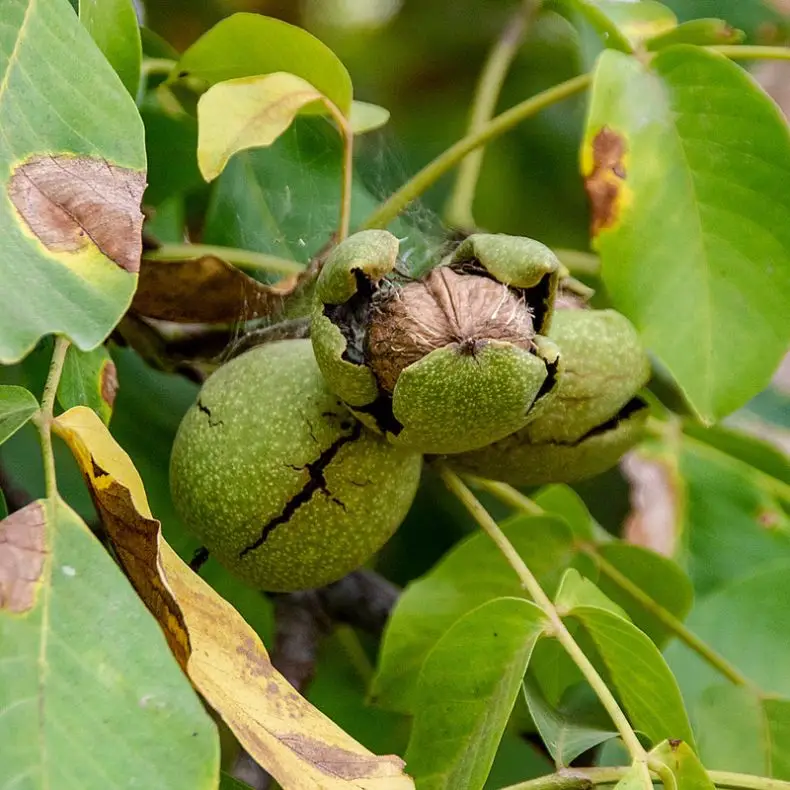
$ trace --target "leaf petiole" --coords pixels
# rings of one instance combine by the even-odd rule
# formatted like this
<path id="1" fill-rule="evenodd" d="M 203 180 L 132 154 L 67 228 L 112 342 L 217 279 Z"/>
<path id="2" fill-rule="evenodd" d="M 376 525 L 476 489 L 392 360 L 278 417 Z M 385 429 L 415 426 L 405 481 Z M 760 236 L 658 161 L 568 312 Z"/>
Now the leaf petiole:
<path id="1" fill-rule="evenodd" d="M 491 50 L 479 78 L 472 104 L 468 129 L 469 134 L 474 133 L 485 125 L 492 117 L 505 79 L 515 56 L 521 44 L 530 21 L 541 5 L 542 0 L 523 0 L 520 6 L 511 16 Z M 477 148 L 465 157 L 459 167 L 454 188 L 445 212 L 446 220 L 451 226 L 466 229 L 474 228 L 473 203 L 485 149 Z"/>
<path id="2" fill-rule="evenodd" d="M 551 635 L 558 640 L 566 652 L 582 673 L 611 718 L 634 764 L 643 765 L 647 774 L 648 755 L 608 686 L 570 633 L 556 609 L 526 564 L 495 521 L 457 474 L 440 462 L 436 468 L 447 488 L 458 498 L 481 528 L 489 535 L 518 576 L 524 588 L 548 618 L 552 629 Z M 646 787 L 651 788 L 651 783 L 647 780 Z"/>
<path id="3" fill-rule="evenodd" d="M 579 547 L 581 551 L 591 558 L 600 572 L 624 592 L 654 616 L 676 637 L 722 675 L 735 685 L 750 687 L 754 685 L 735 667 L 692 632 L 677 618 L 652 598 L 600 554 L 595 545 L 585 544 Z M 546 511 L 533 501 L 511 486 L 503 483 L 474 477 L 474 484 L 490 493 L 504 503 L 528 515 L 543 515 Z"/>
<path id="4" fill-rule="evenodd" d="M 42 453 L 44 467 L 45 489 L 50 506 L 54 508 L 57 496 L 57 488 L 55 464 L 51 435 L 51 426 L 53 417 L 54 405 L 56 395 L 70 341 L 59 335 L 56 339 L 50 366 L 41 401 L 41 406 L 38 412 L 33 418 L 38 430 Z"/>
<path id="5" fill-rule="evenodd" d="M 550 106 L 585 90 L 591 83 L 592 75 L 588 73 L 573 78 L 535 95 L 495 117 L 475 132 L 467 135 L 447 149 L 405 183 L 367 218 L 363 224 L 362 228 L 384 228 L 412 201 L 418 197 L 450 170 L 461 162 L 469 153 L 502 135 L 523 121 Z"/>
<path id="6" fill-rule="evenodd" d="M 617 767 L 571 768 L 503 788 L 501 790 L 587 790 L 600 785 L 614 785 L 631 770 L 630 766 Z M 722 790 L 790 790 L 790 782 L 759 776 L 712 770 L 707 772 L 714 785 Z"/>

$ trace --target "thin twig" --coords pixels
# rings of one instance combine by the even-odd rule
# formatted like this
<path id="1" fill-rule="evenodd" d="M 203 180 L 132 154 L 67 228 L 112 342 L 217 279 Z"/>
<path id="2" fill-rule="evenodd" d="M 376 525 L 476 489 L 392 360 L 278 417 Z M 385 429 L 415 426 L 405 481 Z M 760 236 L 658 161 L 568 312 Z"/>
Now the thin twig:
<path id="1" fill-rule="evenodd" d="M 492 117 L 507 74 L 524 37 L 530 21 L 540 6 L 542 0 L 522 0 L 520 7 L 513 13 L 491 50 L 481 72 L 472 104 L 467 134 L 471 134 L 482 128 Z M 485 150 L 481 146 L 466 156 L 460 164 L 454 188 L 446 209 L 445 218 L 451 227 L 474 229 L 473 204 Z"/>
<path id="2" fill-rule="evenodd" d="M 595 545 L 585 543 L 578 546 L 579 550 L 588 555 L 595 563 L 601 573 L 658 620 L 676 637 L 704 660 L 713 668 L 735 685 L 754 687 L 753 683 L 741 673 L 738 669 L 692 632 L 676 617 L 662 606 L 602 556 Z M 547 512 L 542 507 L 510 485 L 499 482 L 474 478 L 474 485 L 487 491 L 509 506 L 531 516 L 543 515 Z"/>
<path id="3" fill-rule="evenodd" d="M 450 170 L 461 162 L 467 154 L 502 135 L 523 121 L 550 106 L 585 90 L 591 84 L 592 74 L 584 74 L 554 86 L 518 104 L 497 116 L 474 133 L 464 137 L 442 153 L 405 183 L 367 218 L 361 227 L 368 228 L 384 228 L 411 202 L 418 197 Z"/>
<path id="4" fill-rule="evenodd" d="M 716 52 L 725 56 L 733 60 L 790 60 L 790 47 L 767 46 L 751 45 L 713 45 L 705 48 L 711 51 Z"/>
<path id="5" fill-rule="evenodd" d="M 444 464 L 438 463 L 437 469 L 448 489 L 459 499 L 482 529 L 489 535 L 518 576 L 522 585 L 549 620 L 552 636 L 558 640 L 566 652 L 582 673 L 612 720 L 634 764 L 643 766 L 647 773 L 648 755 L 614 696 L 591 662 L 576 642 L 551 601 L 531 571 L 492 517 L 458 476 Z"/>
<path id="6" fill-rule="evenodd" d="M 620 767 L 570 768 L 548 775 L 502 788 L 502 790 L 587 790 L 600 785 L 614 785 L 630 771 L 630 765 Z M 712 770 L 707 772 L 714 785 L 723 790 L 790 790 L 790 782 L 765 777 L 721 771 Z"/>
<path id="7" fill-rule="evenodd" d="M 349 235 L 353 179 L 353 151 L 354 133 L 347 118 L 333 102 L 324 97 L 323 100 L 336 124 L 341 135 L 343 148 L 340 211 L 337 237 L 336 241 L 342 241 Z"/>
<path id="8" fill-rule="evenodd" d="M 44 469 L 45 491 L 49 504 L 53 509 L 57 498 L 57 487 L 54 456 L 51 435 L 51 425 L 53 417 L 55 398 L 67 351 L 70 344 L 68 339 L 58 335 L 55 342 L 50 367 L 42 396 L 40 409 L 33 418 L 39 433 Z"/>

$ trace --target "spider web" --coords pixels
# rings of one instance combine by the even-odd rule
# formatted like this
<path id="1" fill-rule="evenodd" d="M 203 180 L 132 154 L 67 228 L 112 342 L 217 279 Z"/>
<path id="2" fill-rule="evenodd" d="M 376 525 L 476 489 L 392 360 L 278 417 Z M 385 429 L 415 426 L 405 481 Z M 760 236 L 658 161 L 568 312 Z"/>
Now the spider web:
<path id="1" fill-rule="evenodd" d="M 240 152 L 231 161 L 212 190 L 202 239 L 204 243 L 246 249 L 270 254 L 307 264 L 330 240 L 338 225 L 342 152 L 337 133 L 324 119 L 300 119 L 270 148 Z M 361 139 L 357 147 L 352 205 L 351 228 L 359 226 L 378 204 L 407 179 L 401 151 L 390 135 L 380 132 Z M 435 260 L 446 241 L 446 233 L 437 216 L 415 202 L 389 228 L 400 240 L 400 267 L 413 275 L 421 273 Z M 251 319 L 251 315 L 243 309 L 233 330 L 230 346 L 247 330 L 272 325 L 279 318 Z M 263 275 L 257 278 L 265 282 L 277 279 Z"/>

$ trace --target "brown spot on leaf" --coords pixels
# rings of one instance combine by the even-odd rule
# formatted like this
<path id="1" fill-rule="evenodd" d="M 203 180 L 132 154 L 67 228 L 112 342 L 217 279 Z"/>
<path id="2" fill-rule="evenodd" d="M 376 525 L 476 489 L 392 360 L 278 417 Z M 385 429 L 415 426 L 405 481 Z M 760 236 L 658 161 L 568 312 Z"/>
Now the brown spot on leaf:
<path id="1" fill-rule="evenodd" d="M 592 143 L 593 169 L 585 179 L 585 187 L 592 206 L 592 235 L 596 236 L 602 230 L 614 225 L 617 219 L 617 200 L 627 175 L 623 162 L 627 149 L 624 137 L 608 127 L 603 127 L 594 137 Z"/>
<path id="2" fill-rule="evenodd" d="M 138 286 L 132 305 L 133 309 L 142 315 L 158 319 L 184 323 L 202 323 L 235 322 L 242 318 L 247 319 L 276 315 L 282 312 L 286 297 L 296 289 L 299 280 L 295 275 L 284 278 L 271 286 L 261 283 L 215 255 L 188 260 L 142 260 Z"/>
<path id="3" fill-rule="evenodd" d="M 272 675 L 274 670 L 265 653 L 263 653 L 251 638 L 247 637 L 242 640 L 241 644 L 236 647 L 236 653 L 244 657 L 246 664 L 246 668 L 252 677 L 268 677 Z"/>
<path id="4" fill-rule="evenodd" d="M 670 747 L 673 751 L 677 751 L 683 742 L 683 741 L 679 739 L 669 739 L 668 743 Z"/>
<path id="5" fill-rule="evenodd" d="M 757 513 L 757 521 L 761 527 L 770 530 L 778 528 L 780 525 L 782 520 L 780 515 L 778 512 L 771 510 L 763 510 Z"/>
<path id="6" fill-rule="evenodd" d="M 37 583 L 42 573 L 46 556 L 46 514 L 42 502 L 32 502 L 0 522 L 0 610 L 4 609 L 14 613 L 21 613 L 31 609 L 35 600 Z"/>
<path id="7" fill-rule="evenodd" d="M 118 383 L 117 370 L 115 365 L 110 359 L 103 365 L 100 376 L 100 386 L 101 396 L 104 401 L 111 408 L 113 407 L 118 387 Z"/>
<path id="8" fill-rule="evenodd" d="M 380 774 L 383 763 L 401 770 L 405 762 L 393 755 L 384 756 L 362 755 L 309 737 L 300 733 L 280 735 L 280 741 L 287 745 L 302 758 L 313 765 L 326 775 L 348 780 L 390 775 L 389 771 Z"/>
<path id="9" fill-rule="evenodd" d="M 142 247 L 141 234 L 143 216 L 139 207 L 146 184 L 145 173 L 110 164 L 102 158 L 40 155 L 29 159 L 14 169 L 8 187 L 9 197 L 33 234 L 51 251 L 73 253 L 80 251 L 92 241 L 105 255 L 128 272 L 138 272 Z"/>

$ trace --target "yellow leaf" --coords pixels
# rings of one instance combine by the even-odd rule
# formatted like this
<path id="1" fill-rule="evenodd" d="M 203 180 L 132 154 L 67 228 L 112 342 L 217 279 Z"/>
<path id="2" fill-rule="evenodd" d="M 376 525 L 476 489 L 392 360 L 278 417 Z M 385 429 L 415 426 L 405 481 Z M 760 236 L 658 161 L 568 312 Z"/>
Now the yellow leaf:
<path id="1" fill-rule="evenodd" d="M 332 106 L 323 94 L 304 79 L 286 72 L 277 72 L 268 75 L 238 78 L 217 83 L 202 95 L 198 103 L 198 164 L 205 181 L 211 181 L 220 174 L 233 154 L 249 148 L 269 146 L 289 127 L 298 113 L 307 110 L 325 111 Z"/>
<path id="2" fill-rule="evenodd" d="M 375 104 L 355 100 L 352 103 L 349 121 L 351 129 L 355 135 L 362 134 L 379 128 L 385 125 L 388 121 L 390 117 L 390 112 L 385 108 Z"/>
<path id="3" fill-rule="evenodd" d="M 287 790 L 408 790 L 415 785 L 403 771 L 403 761 L 395 756 L 375 756 L 294 691 L 293 687 L 275 670 L 259 637 L 237 612 L 179 558 L 161 536 L 159 521 L 152 518 L 141 479 L 130 459 L 94 412 L 85 407 L 74 407 L 56 419 L 53 427 L 70 447 L 86 479 L 103 524 L 112 541 L 120 561 L 137 592 L 158 619 L 174 653 L 197 689 L 225 721 L 247 751 Z"/>

